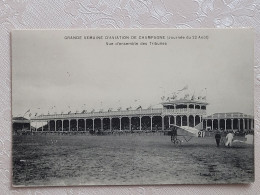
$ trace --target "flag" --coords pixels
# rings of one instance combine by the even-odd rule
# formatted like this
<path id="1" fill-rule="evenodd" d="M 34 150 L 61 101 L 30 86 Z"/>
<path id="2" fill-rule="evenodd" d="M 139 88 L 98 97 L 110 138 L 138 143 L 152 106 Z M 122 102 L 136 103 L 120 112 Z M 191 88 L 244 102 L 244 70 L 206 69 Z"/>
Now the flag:
<path id="1" fill-rule="evenodd" d="M 120 107 L 116 110 L 120 111 L 122 108 Z"/>
<path id="2" fill-rule="evenodd" d="M 166 101 L 169 101 L 170 99 L 171 98 L 167 97 Z"/>
<path id="3" fill-rule="evenodd" d="M 129 110 L 133 108 L 131 106 L 126 109 Z"/>
<path id="4" fill-rule="evenodd" d="M 142 107 L 140 105 L 139 108 L 138 106 L 136 110 L 142 109 Z"/>
<path id="5" fill-rule="evenodd" d="M 67 113 L 70 114 L 72 112 L 70 111 Z"/>
<path id="6" fill-rule="evenodd" d="M 178 92 L 183 91 L 188 89 L 188 85 L 187 85 L 182 88 L 183 89 L 178 90 Z"/>
<path id="7" fill-rule="evenodd" d="M 31 117 L 31 115 L 33 114 L 29 113 L 29 117 Z"/>
<path id="8" fill-rule="evenodd" d="M 206 100 L 206 96 L 205 96 L 201 98 L 203 99 L 201 100 Z"/>
<path id="9" fill-rule="evenodd" d="M 195 95 L 192 95 L 191 100 L 195 100 Z"/>
<path id="10" fill-rule="evenodd" d="M 161 99 L 163 102 L 165 98 L 165 96 L 162 96 Z"/>
<path id="11" fill-rule="evenodd" d="M 37 112 L 35 115 L 36 118 L 37 114 Z"/>
<path id="12" fill-rule="evenodd" d="M 24 117 L 29 111 L 30 113 L 30 109 L 28 109 L 24 114 Z"/>
<path id="13" fill-rule="evenodd" d="M 84 110 L 80 113 L 84 114 L 86 110 Z"/>

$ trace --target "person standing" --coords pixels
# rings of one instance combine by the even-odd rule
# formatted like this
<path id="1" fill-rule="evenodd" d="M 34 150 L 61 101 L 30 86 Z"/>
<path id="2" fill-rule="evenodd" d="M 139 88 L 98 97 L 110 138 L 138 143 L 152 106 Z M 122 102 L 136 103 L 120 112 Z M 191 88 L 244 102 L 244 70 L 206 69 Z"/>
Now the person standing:
<path id="1" fill-rule="evenodd" d="M 225 145 L 226 146 L 231 147 L 232 146 L 232 142 L 234 137 L 234 134 L 232 133 L 228 133 L 226 137 L 227 141 Z"/>
<path id="2" fill-rule="evenodd" d="M 221 138 L 221 134 L 220 131 L 217 131 L 215 135 L 215 136 L 217 147 L 219 147 L 220 142 Z"/>

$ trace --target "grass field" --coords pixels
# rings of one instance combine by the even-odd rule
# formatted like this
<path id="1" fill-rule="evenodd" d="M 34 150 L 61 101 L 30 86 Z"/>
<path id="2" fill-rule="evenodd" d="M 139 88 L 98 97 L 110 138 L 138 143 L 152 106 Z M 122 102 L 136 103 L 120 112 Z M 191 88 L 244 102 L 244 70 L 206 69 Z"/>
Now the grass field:
<path id="1" fill-rule="evenodd" d="M 231 148 L 227 148 L 223 146 L 217 148 L 214 139 L 210 137 L 202 138 L 194 138 L 188 142 L 185 141 L 178 147 L 171 143 L 169 136 L 157 135 L 119 135 L 102 136 L 80 135 L 56 135 L 27 135 L 13 137 L 13 185 L 19 185 L 23 186 L 32 185 L 47 185 L 51 186 L 60 185 L 101 185 L 156 184 L 211 183 L 245 183 L 254 181 L 254 150 L 253 146 L 237 143 Z"/>

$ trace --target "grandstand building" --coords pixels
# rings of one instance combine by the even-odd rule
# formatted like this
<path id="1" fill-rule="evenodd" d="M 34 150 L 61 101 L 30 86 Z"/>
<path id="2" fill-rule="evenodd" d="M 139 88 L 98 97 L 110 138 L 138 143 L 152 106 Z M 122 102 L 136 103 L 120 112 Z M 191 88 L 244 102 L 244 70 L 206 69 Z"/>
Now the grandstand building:
<path id="1" fill-rule="evenodd" d="M 100 131 L 104 132 L 121 131 L 150 131 L 167 130 L 171 125 L 191 127 L 201 130 L 212 130 L 216 129 L 225 130 L 254 130 L 254 120 L 252 116 L 241 113 L 218 113 L 208 116 L 207 115 L 207 109 L 208 103 L 204 100 L 197 100 L 179 99 L 177 100 L 165 101 L 161 103 L 162 107 L 160 108 L 155 108 L 143 109 L 140 107 L 135 110 L 123 110 L 119 109 L 116 111 L 111 110 L 106 111 L 92 112 L 73 113 L 63 114 L 52 114 L 36 116 L 30 119 L 30 123 L 36 124 L 35 129 L 29 124 L 31 131 L 54 132 L 95 132 Z"/>

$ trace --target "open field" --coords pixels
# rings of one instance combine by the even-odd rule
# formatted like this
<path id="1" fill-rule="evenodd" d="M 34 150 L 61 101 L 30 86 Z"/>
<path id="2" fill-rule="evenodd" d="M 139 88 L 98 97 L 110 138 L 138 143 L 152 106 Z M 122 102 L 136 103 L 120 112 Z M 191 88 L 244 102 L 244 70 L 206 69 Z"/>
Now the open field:
<path id="1" fill-rule="evenodd" d="M 202 138 L 194 138 L 188 142 L 184 141 L 181 146 L 176 146 L 170 142 L 170 137 L 161 135 L 127 135 L 117 136 L 113 135 L 107 136 L 75 135 L 54 135 L 27 135 L 13 137 L 13 184 L 21 186 L 34 185 L 104 185 L 109 184 L 113 185 L 144 184 L 157 184 L 208 183 L 241 183 L 252 182 L 254 179 L 254 150 L 253 146 L 237 143 L 231 148 L 226 148 L 223 146 L 217 148 L 214 139 L 210 137 Z"/>

